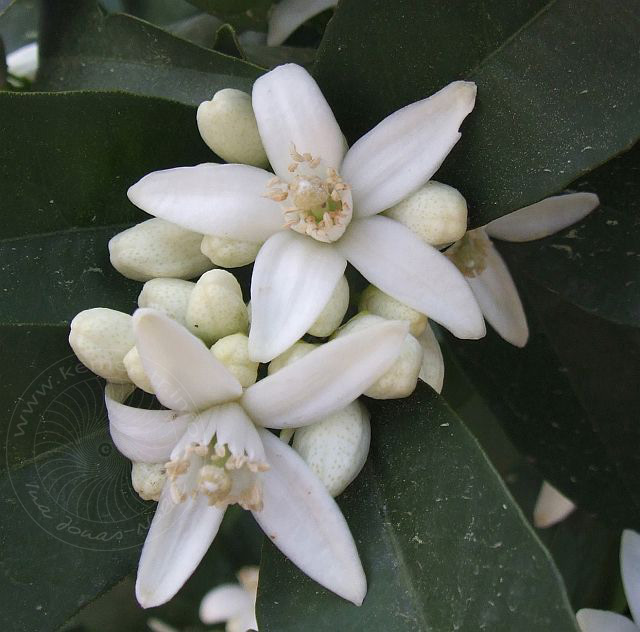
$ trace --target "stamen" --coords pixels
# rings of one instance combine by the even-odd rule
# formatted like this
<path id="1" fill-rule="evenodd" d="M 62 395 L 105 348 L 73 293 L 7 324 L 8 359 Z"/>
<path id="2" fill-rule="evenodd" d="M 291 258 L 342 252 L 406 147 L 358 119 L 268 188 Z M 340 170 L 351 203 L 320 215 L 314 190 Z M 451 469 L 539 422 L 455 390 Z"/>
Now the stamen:
<path id="1" fill-rule="evenodd" d="M 327 167 L 325 179 L 318 176 L 315 171 L 322 161 L 320 157 L 313 157 L 309 152 L 299 153 L 294 143 L 290 143 L 290 154 L 293 162 L 288 165 L 288 172 L 296 174 L 291 182 L 287 184 L 275 178 L 269 181 L 264 196 L 280 203 L 287 201 L 287 205 L 282 207 L 285 220 L 284 227 L 309 236 L 321 242 L 332 243 L 341 237 L 351 220 L 352 214 L 350 187 L 344 182 L 334 167 Z"/>

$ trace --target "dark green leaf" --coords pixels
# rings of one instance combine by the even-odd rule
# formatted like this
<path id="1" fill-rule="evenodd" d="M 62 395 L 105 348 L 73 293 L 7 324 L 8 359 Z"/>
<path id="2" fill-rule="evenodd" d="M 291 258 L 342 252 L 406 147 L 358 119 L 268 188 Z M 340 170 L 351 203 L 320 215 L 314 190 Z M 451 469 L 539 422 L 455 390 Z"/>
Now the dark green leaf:
<path id="1" fill-rule="evenodd" d="M 306 629 L 316 632 L 375 630 L 448 632 L 452 630 L 464 630 L 577 631 L 575 621 L 555 568 L 477 444 L 452 411 L 424 384 L 409 399 L 370 402 L 373 429 L 371 453 L 366 468 L 339 501 L 356 539 L 369 582 L 369 592 L 362 607 L 356 608 L 308 580 L 270 544 L 264 548 L 258 604 L 259 630 L 283 632 Z"/>
<path id="2" fill-rule="evenodd" d="M 518 277 L 531 329 L 530 341 L 524 349 L 517 349 L 502 340 L 491 329 L 484 340 L 472 343 L 450 340 L 462 367 L 476 384 L 518 448 L 524 453 L 546 478 L 583 508 L 600 516 L 603 522 L 624 527 L 640 524 L 640 488 L 637 484 L 638 453 L 636 448 L 640 440 L 635 412 L 640 404 L 634 382 L 640 368 L 640 356 L 637 329 L 621 326 L 593 317 L 535 285 L 524 277 Z"/>
<path id="3" fill-rule="evenodd" d="M 234 28 L 229 24 L 223 24 L 217 31 L 215 37 L 215 41 L 213 45 L 213 49 L 223 54 L 240 59 L 246 59 L 246 56 L 238 39 Z"/>
<path id="4" fill-rule="evenodd" d="M 520 244 L 502 244 L 501 249 L 509 255 L 512 266 L 572 303 L 593 314 L 623 325 L 640 326 L 640 250 L 638 246 L 640 238 L 640 185 L 639 147 L 599 168 L 578 184 L 582 188 L 600 193 L 603 203 L 616 206 L 603 206 L 582 222 L 546 239 Z"/>
<path id="5" fill-rule="evenodd" d="M 108 434 L 102 382 L 79 364 L 68 345 L 68 320 L 83 308 L 101 305 L 130 312 L 140 286 L 117 275 L 108 262 L 107 240 L 126 223 L 143 217 L 126 199 L 126 189 L 141 176 L 155 169 L 201 162 L 212 157 L 197 133 L 193 108 L 160 99 L 106 93 L 35 94 L 0 94 L 0 178 L 5 212 L 0 241 L 0 266 L 4 271 L 3 308 L 0 339 L 3 367 L 0 377 L 0 429 L 6 445 L 0 494 L 4 501 L 0 517 L 0 539 L 4 544 L 0 590 L 3 596 L 2 627 L 8 630 L 53 630 L 77 610 L 129 573 L 135 566 L 153 506 L 140 500 L 130 487 L 130 463 L 118 454 Z"/>
<path id="6" fill-rule="evenodd" d="M 157 25 L 165 26 L 177 21 L 193 16 L 197 10 L 194 6 L 185 0 L 122 0 L 123 8 L 124 12 L 135 16 Z"/>
<path id="7" fill-rule="evenodd" d="M 126 15 L 104 16 L 92 0 L 65 0 L 46 3 L 40 40 L 41 48 L 41 65 L 36 85 L 39 90 L 124 90 L 129 92 L 172 99 L 190 105 L 196 105 L 209 98 L 218 90 L 231 87 L 250 91 L 253 82 L 262 71 L 256 66 L 195 45 L 144 22 Z"/>
<path id="8" fill-rule="evenodd" d="M 568 0 L 506 3 L 496 0 L 479 3 L 430 1 L 418 4 L 409 0 L 394 3 L 393 12 L 384 0 L 352 0 L 340 4 L 319 51 L 315 74 L 351 143 L 393 110 L 425 97 L 451 81 L 462 78 L 474 80 L 479 88 L 477 106 L 463 126 L 462 139 L 437 176 L 459 188 L 469 200 L 473 227 L 558 192 L 579 177 L 630 147 L 640 134 L 640 90 L 637 77 L 640 18 L 635 0 L 600 0 L 578 3 Z"/>
<path id="9" fill-rule="evenodd" d="M 13 0 L 0 8 L 0 37 L 3 39 L 7 53 L 34 41 L 37 37 L 37 33 L 39 10 L 39 2 L 36 0 Z"/>

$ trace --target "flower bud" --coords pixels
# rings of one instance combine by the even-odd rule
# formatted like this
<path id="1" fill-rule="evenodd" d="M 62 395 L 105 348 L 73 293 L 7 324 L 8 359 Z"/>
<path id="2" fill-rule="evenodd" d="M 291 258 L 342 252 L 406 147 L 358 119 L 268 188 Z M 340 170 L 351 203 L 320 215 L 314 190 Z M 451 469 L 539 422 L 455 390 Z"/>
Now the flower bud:
<path id="1" fill-rule="evenodd" d="M 343 275 L 334 290 L 327 304 L 308 331 L 309 334 L 319 337 L 326 337 L 331 335 L 340 325 L 349 305 L 349 287 L 345 276 Z"/>
<path id="2" fill-rule="evenodd" d="M 367 458 L 370 442 L 370 425 L 368 412 L 358 400 L 318 422 L 298 429 L 294 436 L 293 447 L 322 482 L 333 497 L 338 496 L 353 481 L 361 470 Z"/>
<path id="3" fill-rule="evenodd" d="M 236 240 L 212 235 L 205 235 L 202 240 L 201 245 L 201 252 L 212 261 L 215 265 L 225 268 L 232 268 L 239 267 L 250 264 L 254 262 L 260 249 L 262 244 L 253 242 Z"/>
<path id="4" fill-rule="evenodd" d="M 419 190 L 384 212 L 384 214 L 404 225 L 419 236 L 426 242 L 436 247 L 441 247 L 459 240 L 465 233 L 467 226 L 467 206 L 464 197 L 453 187 L 434 181 L 429 181 Z"/>
<path id="5" fill-rule="evenodd" d="M 219 339 L 232 334 L 247 331 L 248 327 L 248 319 L 247 310 L 243 300 L 240 285 L 232 274 L 223 270 L 212 270 L 202 275 L 192 292 L 188 304 L 186 316 L 186 324 L 190 331 L 209 345 Z"/>
<path id="6" fill-rule="evenodd" d="M 248 337 L 242 333 L 236 333 L 220 339 L 211 347 L 211 351 L 214 355 L 238 380 L 244 389 L 256 382 L 259 363 L 251 361 L 249 357 L 248 346 Z"/>
<path id="7" fill-rule="evenodd" d="M 95 373 L 109 381 L 122 384 L 130 382 L 128 375 L 123 362 L 124 357 L 135 344 L 132 325 L 132 316 L 109 308 L 92 308 L 81 312 L 75 316 L 71 323 L 71 329 L 69 337 L 69 344 L 82 363 Z"/>
<path id="8" fill-rule="evenodd" d="M 268 375 L 271 375 L 288 365 L 300 359 L 306 355 L 319 345 L 310 343 L 302 341 L 298 341 L 283 353 L 272 360 L 268 366 Z"/>
<path id="9" fill-rule="evenodd" d="M 376 399 L 393 399 L 406 397 L 414 391 L 416 386 L 423 359 L 423 350 L 416 338 L 409 333 L 406 337 L 395 362 L 388 371 L 363 394 Z M 334 334 L 334 338 L 365 329 L 383 320 L 382 318 L 376 315 L 361 312 L 351 319 Z"/>
<path id="10" fill-rule="evenodd" d="M 194 278 L 213 267 L 211 261 L 200 252 L 202 235 L 182 228 L 165 220 L 154 218 L 136 225 L 114 236 L 109 243 L 110 258 L 113 266 L 126 277 L 138 281 L 146 281 L 159 277 L 186 279 Z"/>
<path id="11" fill-rule="evenodd" d="M 201 103 L 197 112 L 197 125 L 204 142 L 219 156 L 227 162 L 251 165 L 258 167 L 266 167 L 269 163 L 259 133 L 249 94 L 235 89 L 224 89 L 217 92 L 211 100 Z"/>
<path id="12" fill-rule="evenodd" d="M 548 528 L 560 522 L 569 516 L 576 508 L 575 504 L 549 483 L 544 481 L 535 504 L 533 515 L 533 524 L 538 528 Z"/>
<path id="13" fill-rule="evenodd" d="M 188 303 L 192 292 L 195 287 L 195 283 L 179 279 L 167 278 L 155 278 L 145 283 L 141 292 L 138 298 L 138 306 L 156 309 L 164 313 L 171 318 L 184 325 Z"/>
<path id="14" fill-rule="evenodd" d="M 130 380 L 134 384 L 139 388 L 150 394 L 154 394 L 155 392 L 151 383 L 144 369 L 137 347 L 134 346 L 124 357 L 123 362 Z"/>
<path id="15" fill-rule="evenodd" d="M 142 499 L 158 501 L 166 480 L 166 473 L 164 463 L 155 463 L 133 462 L 132 467 L 131 478 L 133 487 Z"/>
<path id="16" fill-rule="evenodd" d="M 365 311 L 389 320 L 404 320 L 409 322 L 410 326 L 410 333 L 417 338 L 425 329 L 427 325 L 427 317 L 393 298 L 373 285 L 369 285 L 364 291 L 361 296 L 359 304 L 359 311 Z"/>

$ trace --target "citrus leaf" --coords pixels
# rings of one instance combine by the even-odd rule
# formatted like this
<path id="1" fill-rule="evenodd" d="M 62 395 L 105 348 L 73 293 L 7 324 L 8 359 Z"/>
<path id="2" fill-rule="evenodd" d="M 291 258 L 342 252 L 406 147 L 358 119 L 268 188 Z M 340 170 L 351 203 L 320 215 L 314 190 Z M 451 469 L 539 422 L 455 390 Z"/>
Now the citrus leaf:
<path id="1" fill-rule="evenodd" d="M 36 86 L 40 90 L 122 90 L 138 94 L 167 98 L 190 105 L 197 105 L 222 88 L 234 88 L 250 91 L 254 80 L 262 73 L 261 69 L 251 64 L 193 44 L 136 18 L 119 14 L 105 16 L 93 0 L 59 0 L 45 4 L 40 40 L 41 60 Z"/>
<path id="2" fill-rule="evenodd" d="M 445 402 L 424 384 L 410 398 L 391 401 L 369 401 L 374 429 L 368 463 L 358 478 L 338 500 L 358 545 L 370 588 L 362 607 L 355 607 L 308 580 L 270 544 L 264 545 L 258 603 L 259 630 L 285 632 L 302 629 L 354 631 L 363 629 L 423 632 L 475 631 L 479 629 L 533 631 L 544 629 L 576 632 L 577 627 L 558 574 L 547 552 L 541 545 L 476 442 Z"/>
<path id="3" fill-rule="evenodd" d="M 384 0 L 355 0 L 340 3 L 319 50 L 315 74 L 351 143 L 395 109 L 428 96 L 453 80 L 465 78 L 478 83 L 477 106 L 462 127 L 462 138 L 436 177 L 460 189 L 469 202 L 471 226 L 478 226 L 562 190 L 574 180 L 631 147 L 640 134 L 640 85 L 637 81 L 638 50 L 635 43 L 640 35 L 640 17 L 634 0 L 595 0 L 586 4 L 563 0 L 505 3 L 499 0 L 471 3 L 463 1 L 414 3 L 410 0 L 397 1 L 392 12 Z"/>

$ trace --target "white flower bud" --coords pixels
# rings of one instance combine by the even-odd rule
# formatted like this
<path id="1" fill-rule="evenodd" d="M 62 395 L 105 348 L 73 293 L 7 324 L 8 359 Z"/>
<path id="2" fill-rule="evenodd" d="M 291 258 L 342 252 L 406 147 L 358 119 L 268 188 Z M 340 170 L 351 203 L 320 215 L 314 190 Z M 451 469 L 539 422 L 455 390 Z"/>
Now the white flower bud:
<path id="1" fill-rule="evenodd" d="M 370 442 L 370 425 L 368 412 L 358 400 L 318 422 L 298 429 L 294 436 L 293 447 L 300 455 L 322 482 L 333 497 L 338 496 L 353 481 L 361 470 L 367 458 Z"/>
<path id="2" fill-rule="evenodd" d="M 214 355 L 238 380 L 245 389 L 256 382 L 259 363 L 251 361 L 249 357 L 248 346 L 248 337 L 242 333 L 236 333 L 220 339 L 211 347 L 211 351 Z"/>
<path id="3" fill-rule="evenodd" d="M 302 341 L 298 341 L 283 353 L 272 360 L 268 366 L 268 375 L 271 375 L 288 365 L 300 359 L 306 355 L 319 345 L 310 343 Z"/>
<path id="4" fill-rule="evenodd" d="M 132 467 L 131 478 L 133 487 L 142 499 L 158 501 L 166 480 L 166 471 L 163 463 L 155 463 L 133 462 Z"/>
<path id="5" fill-rule="evenodd" d="M 205 235 L 201 243 L 201 252 L 212 261 L 215 265 L 225 268 L 234 268 L 250 264 L 254 262 L 260 249 L 262 244 L 253 242 L 236 240 L 212 235 Z"/>
<path id="6" fill-rule="evenodd" d="M 369 285 L 364 291 L 361 296 L 359 304 L 359 311 L 366 311 L 372 314 L 377 315 L 389 320 L 404 320 L 409 322 L 410 326 L 410 333 L 417 338 L 422 334 L 427 325 L 427 317 L 393 298 L 373 285 Z"/>
<path id="7" fill-rule="evenodd" d="M 164 313 L 171 318 L 184 325 L 188 303 L 192 292 L 195 287 L 195 283 L 179 279 L 167 278 L 155 278 L 145 283 L 141 292 L 138 298 L 138 306 L 156 309 Z"/>
<path id="8" fill-rule="evenodd" d="M 389 217 L 401 223 L 419 236 L 427 243 L 437 247 L 441 247 L 459 240 L 465 233 L 467 226 L 467 206 L 464 197 L 453 187 L 434 181 L 429 181 L 419 190 L 384 212 Z"/>
<path id="9" fill-rule="evenodd" d="M 125 277 L 139 281 L 147 281 L 157 277 L 167 277 L 183 279 L 194 278 L 213 267 L 211 261 L 200 252 L 202 235 L 182 228 L 176 225 L 158 218 L 154 218 L 136 225 L 114 236 L 109 243 L 109 248 L 111 263 Z"/>
<path id="10" fill-rule="evenodd" d="M 186 324 L 190 331 L 209 345 L 219 339 L 232 334 L 247 331 L 248 327 L 248 319 L 247 310 L 243 300 L 240 285 L 232 274 L 223 270 L 213 270 L 204 274 L 198 281 L 190 296 L 186 316 Z"/>
<path id="11" fill-rule="evenodd" d="M 139 388 L 151 394 L 155 393 L 152 385 L 144 369 L 137 347 L 134 346 L 124 357 L 123 362 L 130 380 L 134 384 Z"/>
<path id="12" fill-rule="evenodd" d="M 127 372 L 123 363 L 124 357 L 135 344 L 132 325 L 132 316 L 109 308 L 93 308 L 81 312 L 75 316 L 71 323 L 71 329 L 69 337 L 70 346 L 82 363 L 95 373 L 109 381 L 122 384 L 130 382 Z"/>
<path id="13" fill-rule="evenodd" d="M 533 515 L 533 524 L 538 528 L 548 528 L 560 522 L 569 516 L 575 510 L 576 505 L 548 482 L 544 481 L 535 504 Z"/>
<path id="14" fill-rule="evenodd" d="M 423 350 L 416 338 L 409 333 L 406 337 L 395 362 L 388 371 L 363 394 L 376 399 L 395 399 L 409 396 L 415 389 L 423 360 Z M 351 319 L 334 334 L 334 338 L 365 329 L 384 320 L 381 316 L 361 312 Z"/>
<path id="15" fill-rule="evenodd" d="M 219 156 L 229 163 L 238 163 L 262 167 L 266 167 L 269 163 L 259 133 L 249 94 L 235 89 L 224 89 L 217 92 L 211 100 L 201 103 L 197 112 L 197 122 L 200 133 L 205 143 Z"/>
<path id="16" fill-rule="evenodd" d="M 344 274 L 338 283 L 327 304 L 316 320 L 308 331 L 309 334 L 319 337 L 326 337 L 331 335 L 340 325 L 349 305 L 349 286 Z"/>

